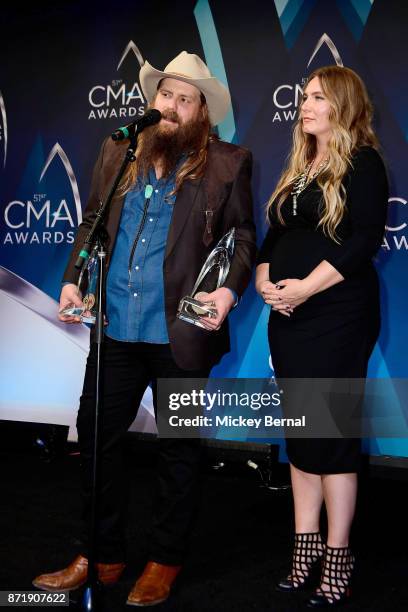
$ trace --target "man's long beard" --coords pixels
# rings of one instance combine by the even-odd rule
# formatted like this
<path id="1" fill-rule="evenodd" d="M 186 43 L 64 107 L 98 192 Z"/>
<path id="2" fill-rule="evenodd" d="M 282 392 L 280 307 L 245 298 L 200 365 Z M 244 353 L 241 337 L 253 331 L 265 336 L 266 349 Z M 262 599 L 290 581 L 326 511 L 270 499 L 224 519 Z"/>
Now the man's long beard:
<path id="1" fill-rule="evenodd" d="M 162 113 L 163 117 L 177 122 L 179 127 L 176 129 L 168 128 L 160 124 L 147 128 L 140 137 L 142 141 L 137 160 L 138 171 L 145 176 L 155 163 L 160 164 L 162 176 L 166 177 L 170 175 L 174 170 L 182 155 L 192 152 L 197 152 L 206 144 L 209 133 L 209 124 L 208 119 L 195 119 L 182 124 L 176 112 L 168 110 Z"/>

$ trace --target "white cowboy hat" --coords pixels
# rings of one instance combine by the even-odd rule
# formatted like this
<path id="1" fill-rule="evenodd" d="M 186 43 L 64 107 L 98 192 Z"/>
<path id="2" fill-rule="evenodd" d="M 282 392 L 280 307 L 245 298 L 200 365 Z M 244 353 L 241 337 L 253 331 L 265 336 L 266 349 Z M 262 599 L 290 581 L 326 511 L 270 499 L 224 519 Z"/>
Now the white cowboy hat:
<path id="1" fill-rule="evenodd" d="M 151 102 L 156 93 L 159 82 L 164 78 L 173 78 L 193 85 L 199 89 L 205 96 L 209 113 L 210 123 L 214 126 L 220 123 L 224 118 L 228 111 L 231 101 L 230 95 L 228 90 L 219 80 L 212 76 L 208 68 L 199 56 L 182 51 L 179 55 L 174 58 L 165 68 L 163 72 L 154 68 L 146 61 L 142 67 L 139 76 L 141 87 L 148 102 Z"/>

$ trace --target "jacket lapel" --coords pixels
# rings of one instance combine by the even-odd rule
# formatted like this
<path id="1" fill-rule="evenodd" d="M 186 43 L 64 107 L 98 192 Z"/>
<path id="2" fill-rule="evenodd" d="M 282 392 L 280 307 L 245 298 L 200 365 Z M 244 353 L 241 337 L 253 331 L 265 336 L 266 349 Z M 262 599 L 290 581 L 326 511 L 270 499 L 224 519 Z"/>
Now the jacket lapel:
<path id="1" fill-rule="evenodd" d="M 199 206 L 202 199 L 205 199 L 205 192 L 202 188 L 203 184 L 203 178 L 196 180 L 185 180 L 176 198 L 171 222 L 166 246 L 165 259 L 169 256 L 174 248 L 193 208 Z M 205 201 L 201 203 L 204 211 L 206 207 Z"/>
<path id="2" fill-rule="evenodd" d="M 189 179 L 185 180 L 176 197 L 175 203 L 166 246 L 165 257 L 166 259 L 174 248 L 193 208 L 194 207 L 199 207 L 203 210 L 207 210 L 207 200 L 204 177 L 199 178 L 201 179 L 193 180 Z M 107 161 L 106 166 L 109 169 L 104 177 L 103 184 L 99 189 L 104 193 L 104 197 L 107 197 L 109 190 L 118 170 L 120 164 L 123 160 L 125 153 L 125 145 L 120 144 L 110 149 L 110 155 L 113 157 Z M 116 236 L 124 200 L 124 196 L 115 196 L 112 202 L 108 222 L 111 235 Z M 114 240 L 109 250 L 113 251 Z"/>

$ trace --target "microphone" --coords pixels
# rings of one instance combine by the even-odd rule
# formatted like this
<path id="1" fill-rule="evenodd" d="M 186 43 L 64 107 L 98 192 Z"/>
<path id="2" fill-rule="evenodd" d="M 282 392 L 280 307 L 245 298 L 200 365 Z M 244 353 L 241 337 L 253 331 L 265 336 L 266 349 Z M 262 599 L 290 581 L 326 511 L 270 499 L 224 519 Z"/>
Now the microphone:
<path id="1" fill-rule="evenodd" d="M 139 133 L 147 127 L 158 123 L 162 116 L 159 110 L 155 109 L 149 109 L 143 116 L 137 119 L 133 122 L 125 126 L 121 127 L 111 134 L 111 138 L 115 141 L 123 140 L 128 138 L 134 133 Z"/>

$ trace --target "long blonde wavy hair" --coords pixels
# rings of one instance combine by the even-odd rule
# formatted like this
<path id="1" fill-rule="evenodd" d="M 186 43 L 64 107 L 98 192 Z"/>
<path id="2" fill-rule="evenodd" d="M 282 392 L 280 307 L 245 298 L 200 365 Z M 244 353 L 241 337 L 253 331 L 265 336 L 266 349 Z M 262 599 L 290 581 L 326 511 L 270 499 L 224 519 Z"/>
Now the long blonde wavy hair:
<path id="1" fill-rule="evenodd" d="M 332 65 L 317 69 L 308 77 L 305 88 L 313 78 L 319 77 L 321 88 L 331 107 L 329 116 L 332 132 L 328 145 L 328 164 L 317 178 L 317 182 L 323 193 L 322 214 L 319 223 L 325 234 L 337 242 L 336 229 L 344 214 L 346 193 L 342 181 L 352 164 L 352 157 L 361 146 L 371 146 L 378 149 L 379 143 L 371 125 L 373 109 L 364 84 L 360 77 L 351 69 Z M 286 168 L 268 202 L 267 211 L 268 217 L 272 206 L 277 206 L 277 215 L 280 222 L 284 224 L 281 209 L 282 204 L 291 192 L 295 181 L 316 156 L 316 137 L 303 131 L 300 113 L 302 102 L 301 102 L 297 121 L 293 129 L 293 143 Z"/>
<path id="2" fill-rule="evenodd" d="M 197 148 L 189 153 L 184 161 L 177 171 L 175 179 L 175 187 L 172 194 L 177 193 L 185 179 L 196 179 L 203 176 L 206 164 L 208 147 L 210 142 L 217 139 L 217 135 L 211 132 L 211 128 L 206 100 L 204 95 L 200 92 L 200 99 L 199 120 L 203 126 L 201 139 Z M 144 145 L 144 131 L 139 135 L 136 153 L 136 159 L 134 163 L 129 164 L 118 188 L 119 193 L 123 195 L 130 191 L 135 183 L 141 169 L 138 160 Z M 148 108 L 152 108 L 154 104 L 154 99 L 153 99 Z"/>

